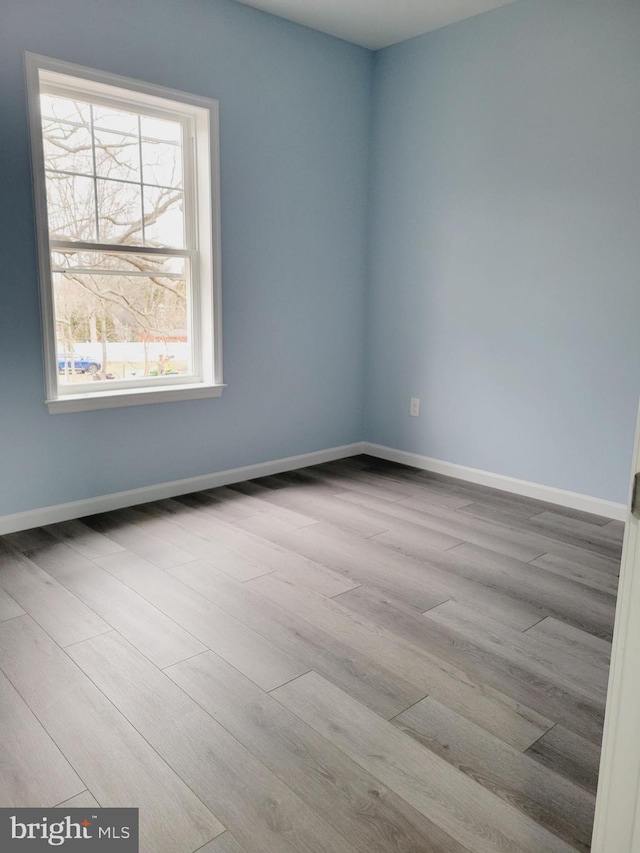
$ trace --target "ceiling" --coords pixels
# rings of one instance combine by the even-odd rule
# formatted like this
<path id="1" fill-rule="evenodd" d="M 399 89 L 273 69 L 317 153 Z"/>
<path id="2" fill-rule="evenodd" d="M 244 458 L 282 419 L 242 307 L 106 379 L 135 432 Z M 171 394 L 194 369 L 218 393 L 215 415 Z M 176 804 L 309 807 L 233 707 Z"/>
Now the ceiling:
<path id="1" fill-rule="evenodd" d="M 508 4 L 515 0 L 239 0 L 239 2 L 371 49 L 378 49 Z"/>

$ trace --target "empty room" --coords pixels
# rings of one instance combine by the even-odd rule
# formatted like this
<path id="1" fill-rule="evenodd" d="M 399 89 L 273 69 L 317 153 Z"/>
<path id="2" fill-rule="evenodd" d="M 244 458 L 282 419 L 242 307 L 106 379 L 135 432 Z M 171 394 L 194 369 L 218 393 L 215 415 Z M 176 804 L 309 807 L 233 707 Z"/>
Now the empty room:
<path id="1" fill-rule="evenodd" d="M 640 373 L 640 1 L 615 0 L 0 0 L 0 439 L 0 845 L 3 850 L 69 848 L 172 853 L 634 853 L 640 851 L 640 474 L 640 440 L 636 426 Z"/>

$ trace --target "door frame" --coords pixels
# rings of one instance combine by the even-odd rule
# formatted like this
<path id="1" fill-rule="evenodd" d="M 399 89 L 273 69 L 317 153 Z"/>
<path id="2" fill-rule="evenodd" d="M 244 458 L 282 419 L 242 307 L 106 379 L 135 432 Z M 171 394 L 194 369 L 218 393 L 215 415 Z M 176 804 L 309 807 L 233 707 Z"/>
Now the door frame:
<path id="1" fill-rule="evenodd" d="M 631 514 L 630 509 L 635 473 L 640 471 L 640 411 L 639 407 L 634 446 L 632 470 L 618 590 L 603 739 L 591 853 L 632 853 L 640 851 L 640 521 Z"/>

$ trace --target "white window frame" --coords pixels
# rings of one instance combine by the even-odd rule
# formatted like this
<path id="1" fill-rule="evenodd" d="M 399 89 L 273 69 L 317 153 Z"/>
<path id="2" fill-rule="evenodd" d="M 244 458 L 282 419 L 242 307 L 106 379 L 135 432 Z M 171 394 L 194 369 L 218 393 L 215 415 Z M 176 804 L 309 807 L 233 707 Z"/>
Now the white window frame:
<path id="1" fill-rule="evenodd" d="M 26 70 L 40 285 L 40 295 L 47 408 L 51 414 L 220 396 L 224 387 L 222 378 L 220 214 L 218 101 L 33 54 L 26 53 Z M 52 244 L 49 237 L 40 95 L 43 90 L 89 98 L 96 102 L 180 121 L 185 129 L 183 143 L 185 154 L 185 199 L 192 198 L 191 208 L 186 204 L 185 217 L 195 247 L 182 251 L 167 250 L 166 255 L 184 254 L 191 267 L 192 290 L 191 333 L 193 344 L 194 372 L 188 376 L 172 375 L 137 381 L 122 380 L 66 386 L 58 381 L 58 372 L 51 261 Z M 122 246 L 123 252 L 154 253 L 147 248 Z M 82 243 L 82 247 L 91 248 L 90 244 Z"/>

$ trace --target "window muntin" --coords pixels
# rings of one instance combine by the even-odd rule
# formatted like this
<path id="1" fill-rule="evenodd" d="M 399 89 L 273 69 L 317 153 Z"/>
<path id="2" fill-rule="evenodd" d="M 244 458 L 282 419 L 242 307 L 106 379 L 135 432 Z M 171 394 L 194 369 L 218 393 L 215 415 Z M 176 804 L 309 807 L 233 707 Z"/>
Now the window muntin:
<path id="1" fill-rule="evenodd" d="M 32 132 L 35 125 L 34 166 L 39 224 L 43 313 L 49 401 L 105 396 L 115 405 L 153 401 L 148 395 L 117 402 L 113 395 L 182 386 L 185 396 L 216 396 L 222 391 L 219 322 L 219 251 L 214 255 L 211 243 L 219 244 L 217 192 L 212 206 L 210 186 L 217 190 L 217 138 L 209 133 L 217 129 L 215 103 L 187 95 L 184 102 L 157 96 L 165 90 L 86 70 L 86 77 L 61 73 L 74 66 L 31 56 L 31 96 L 39 106 L 32 113 Z M 179 399 L 163 392 L 157 399 Z M 112 82 L 127 84 L 121 90 Z"/>

